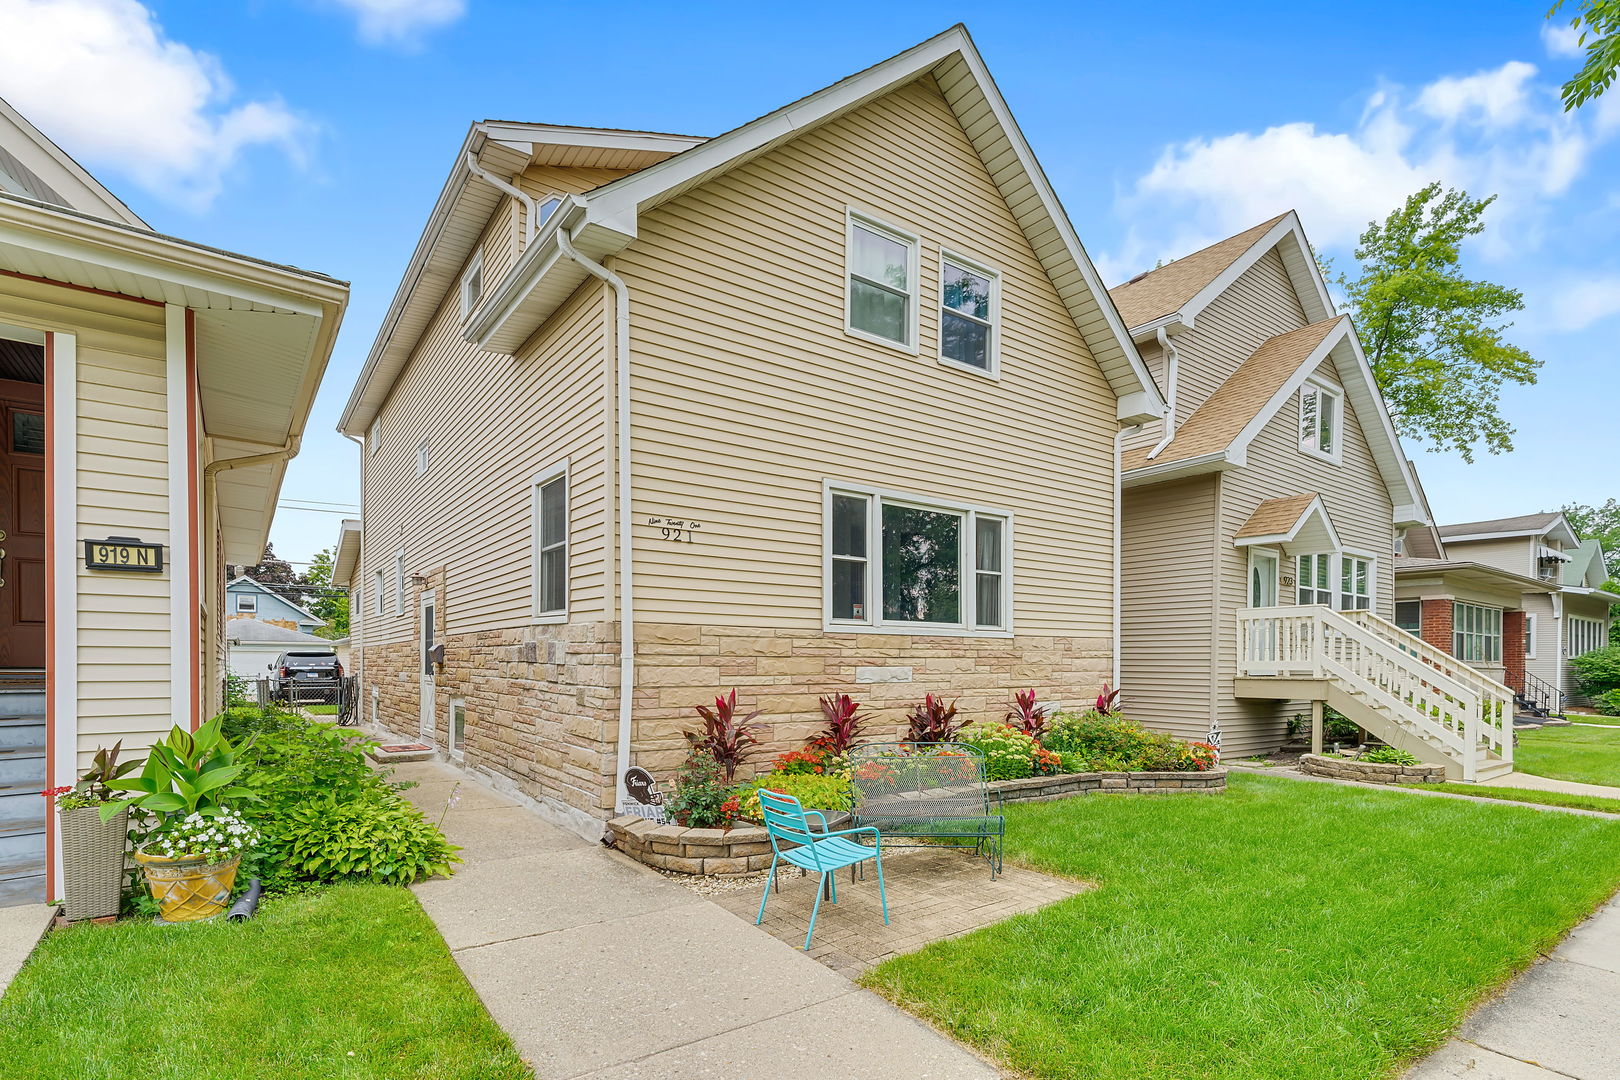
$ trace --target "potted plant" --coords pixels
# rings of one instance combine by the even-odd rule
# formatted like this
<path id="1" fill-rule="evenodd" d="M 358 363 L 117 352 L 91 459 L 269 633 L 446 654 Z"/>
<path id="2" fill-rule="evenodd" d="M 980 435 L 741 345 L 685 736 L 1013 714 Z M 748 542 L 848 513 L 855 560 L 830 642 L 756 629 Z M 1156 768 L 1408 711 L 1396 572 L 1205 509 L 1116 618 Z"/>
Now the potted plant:
<path id="1" fill-rule="evenodd" d="M 242 853 L 253 845 L 258 834 L 231 805 L 234 801 L 258 799 L 252 791 L 235 783 L 244 767 L 236 761 L 238 752 L 223 735 L 218 716 L 192 733 L 176 725 L 163 741 L 152 746 L 140 777 L 110 781 L 109 788 L 139 793 L 121 802 L 104 804 L 100 811 L 105 821 L 123 807 L 135 806 L 156 816 L 134 854 L 165 922 L 185 922 L 213 918 L 229 903 Z"/>
<path id="2" fill-rule="evenodd" d="M 117 802 L 111 785 L 140 765 L 137 761 L 118 763 L 121 741 L 112 747 L 98 749 L 91 766 L 74 786 L 52 789 L 61 823 L 64 915 L 71 921 L 116 916 L 119 912 L 129 826 L 127 808 L 120 802 L 109 817 L 100 814 L 101 807 Z"/>

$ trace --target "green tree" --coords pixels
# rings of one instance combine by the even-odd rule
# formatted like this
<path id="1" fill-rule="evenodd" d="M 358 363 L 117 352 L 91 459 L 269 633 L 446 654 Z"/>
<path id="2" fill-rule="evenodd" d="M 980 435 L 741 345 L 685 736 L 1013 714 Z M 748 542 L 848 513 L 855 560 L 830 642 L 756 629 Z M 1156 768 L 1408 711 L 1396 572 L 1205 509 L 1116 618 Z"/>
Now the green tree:
<path id="1" fill-rule="evenodd" d="M 1599 506 L 1579 504 L 1569 504 L 1562 507 L 1561 511 L 1572 528 L 1581 539 L 1597 539 L 1602 546 L 1610 579 L 1620 578 L 1620 502 L 1612 498 Z"/>
<path id="2" fill-rule="evenodd" d="M 272 590 L 276 595 L 296 605 L 304 606 L 308 597 L 306 590 L 302 588 L 303 580 L 290 563 L 275 554 L 272 544 L 267 544 L 258 564 L 236 567 L 236 575 L 244 575 Z"/>
<path id="3" fill-rule="evenodd" d="M 308 607 L 312 613 L 326 621 L 326 625 L 316 630 L 316 635 L 333 640 L 349 636 L 350 630 L 349 596 L 347 590 L 333 585 L 332 578 L 335 551 L 328 549 L 316 552 L 301 581 L 310 588 L 312 599 Z"/>
<path id="4" fill-rule="evenodd" d="M 1414 194 L 1382 222 L 1372 222 L 1361 236 L 1354 254 L 1360 264 L 1359 277 L 1339 276 L 1373 372 L 1402 434 L 1429 444 L 1434 450 L 1455 449 L 1469 462 L 1480 443 L 1492 454 L 1511 450 L 1513 429 L 1499 412 L 1499 392 L 1504 383 L 1534 384 L 1540 363 L 1523 349 L 1505 342 L 1503 316 L 1523 308 L 1523 296 L 1516 290 L 1463 276 L 1459 262 L 1461 241 L 1483 231 L 1482 213 L 1496 198 L 1475 199 L 1434 182 Z"/>
<path id="5" fill-rule="evenodd" d="M 1571 111 L 1602 95 L 1612 84 L 1620 67 L 1620 0 L 1580 0 L 1569 25 L 1579 33 L 1578 43 L 1586 51 L 1582 68 L 1561 87 L 1561 94 L 1565 110 Z M 1565 0 L 1557 0 L 1546 16 L 1551 20 L 1565 5 Z"/>

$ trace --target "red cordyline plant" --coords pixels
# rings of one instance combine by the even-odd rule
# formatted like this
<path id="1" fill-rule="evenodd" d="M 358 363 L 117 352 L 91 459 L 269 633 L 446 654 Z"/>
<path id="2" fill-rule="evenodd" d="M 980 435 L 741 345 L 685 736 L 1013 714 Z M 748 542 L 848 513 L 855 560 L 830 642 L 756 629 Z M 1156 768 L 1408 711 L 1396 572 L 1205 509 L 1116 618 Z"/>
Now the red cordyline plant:
<path id="1" fill-rule="evenodd" d="M 957 710 L 955 703 L 947 704 L 942 697 L 930 693 L 925 695 L 923 702 L 913 706 L 907 717 L 908 725 L 906 741 L 920 743 L 950 742 L 966 722 L 956 720 Z"/>
<path id="2" fill-rule="evenodd" d="M 683 732 L 692 750 L 707 753 L 721 769 L 728 784 L 733 780 L 737 767 L 745 761 L 759 741 L 754 733 L 757 727 L 749 723 L 762 714 L 760 709 L 737 717 L 737 695 L 734 688 L 727 695 L 716 697 L 713 708 L 698 705 L 695 709 L 704 722 L 701 730 Z"/>
<path id="3" fill-rule="evenodd" d="M 810 741 L 825 748 L 834 757 L 846 755 L 861 735 L 867 716 L 860 711 L 861 706 L 848 694 L 822 696 L 818 701 L 825 720 L 824 728 Z"/>
<path id="4" fill-rule="evenodd" d="M 1103 716 L 1115 715 L 1120 692 L 1118 688 L 1110 689 L 1109 685 L 1105 682 L 1096 700 L 1094 708 L 1097 713 Z"/>
<path id="5" fill-rule="evenodd" d="M 1035 689 L 1015 692 L 1012 708 L 1006 714 L 1005 723 L 1038 740 L 1045 734 L 1048 726 L 1048 708 L 1037 704 Z"/>

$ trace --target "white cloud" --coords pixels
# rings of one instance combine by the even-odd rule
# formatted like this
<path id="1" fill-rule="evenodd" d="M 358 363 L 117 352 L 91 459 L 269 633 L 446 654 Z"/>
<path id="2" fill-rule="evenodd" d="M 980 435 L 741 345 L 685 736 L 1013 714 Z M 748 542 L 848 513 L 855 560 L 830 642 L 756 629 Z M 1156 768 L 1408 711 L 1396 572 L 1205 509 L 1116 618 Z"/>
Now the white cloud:
<path id="1" fill-rule="evenodd" d="M 388 44 L 409 47 L 416 45 L 424 33 L 456 21 L 466 12 L 466 0 L 327 0 L 331 4 L 355 15 L 361 39 L 372 44 Z"/>
<path id="2" fill-rule="evenodd" d="M 88 164 L 112 167 L 161 197 L 198 209 L 204 209 L 220 191 L 224 177 L 249 147 L 270 145 L 300 162 L 310 126 L 275 99 L 229 104 L 235 92 L 218 58 L 167 38 L 152 12 L 136 0 L 0 0 L 0 93 L 51 138 Z"/>
<path id="3" fill-rule="evenodd" d="M 1541 38 L 1548 55 L 1554 57 L 1574 57 L 1582 55 L 1583 50 L 1579 43 L 1580 32 L 1565 21 L 1545 20 L 1541 27 Z"/>
<path id="4" fill-rule="evenodd" d="M 1620 313 L 1620 274 L 1596 274 L 1579 280 L 1566 280 L 1553 290 L 1549 290 L 1535 307 L 1540 314 L 1538 322 L 1551 332 L 1570 333 L 1580 331 L 1599 321 Z"/>
<path id="5" fill-rule="evenodd" d="M 1499 195 L 1478 250 L 1488 258 L 1504 258 L 1536 244 L 1551 201 L 1563 194 L 1586 167 L 1592 148 L 1620 128 L 1602 109 L 1572 116 L 1562 113 L 1553 87 L 1536 81 L 1534 65 L 1515 60 L 1485 72 L 1440 78 L 1410 94 L 1395 86 L 1370 91 L 1358 122 L 1346 131 L 1325 130 L 1307 121 L 1195 139 L 1165 147 L 1156 163 L 1120 199 L 1120 210 L 1130 225 L 1120 252 L 1100 260 L 1113 280 L 1189 252 L 1289 209 L 1298 210 L 1312 242 L 1323 248 L 1348 249 L 1369 221 L 1386 217 L 1407 195 L 1436 180 L 1479 196 Z"/>

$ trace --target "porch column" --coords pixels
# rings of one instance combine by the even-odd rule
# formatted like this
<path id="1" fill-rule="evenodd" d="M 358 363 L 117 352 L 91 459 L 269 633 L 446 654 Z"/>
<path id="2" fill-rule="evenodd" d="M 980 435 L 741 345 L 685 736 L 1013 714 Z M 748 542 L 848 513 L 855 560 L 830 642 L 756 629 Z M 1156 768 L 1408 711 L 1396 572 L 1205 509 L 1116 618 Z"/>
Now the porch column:
<path id="1" fill-rule="evenodd" d="M 1453 654 L 1453 602 L 1448 598 L 1427 598 L 1422 600 L 1421 621 L 1421 637 L 1424 641 L 1448 654 Z"/>
<path id="2" fill-rule="evenodd" d="M 1525 646 L 1526 616 L 1524 610 L 1503 611 L 1503 661 L 1507 686 L 1521 691 L 1524 687 L 1526 667 Z"/>

